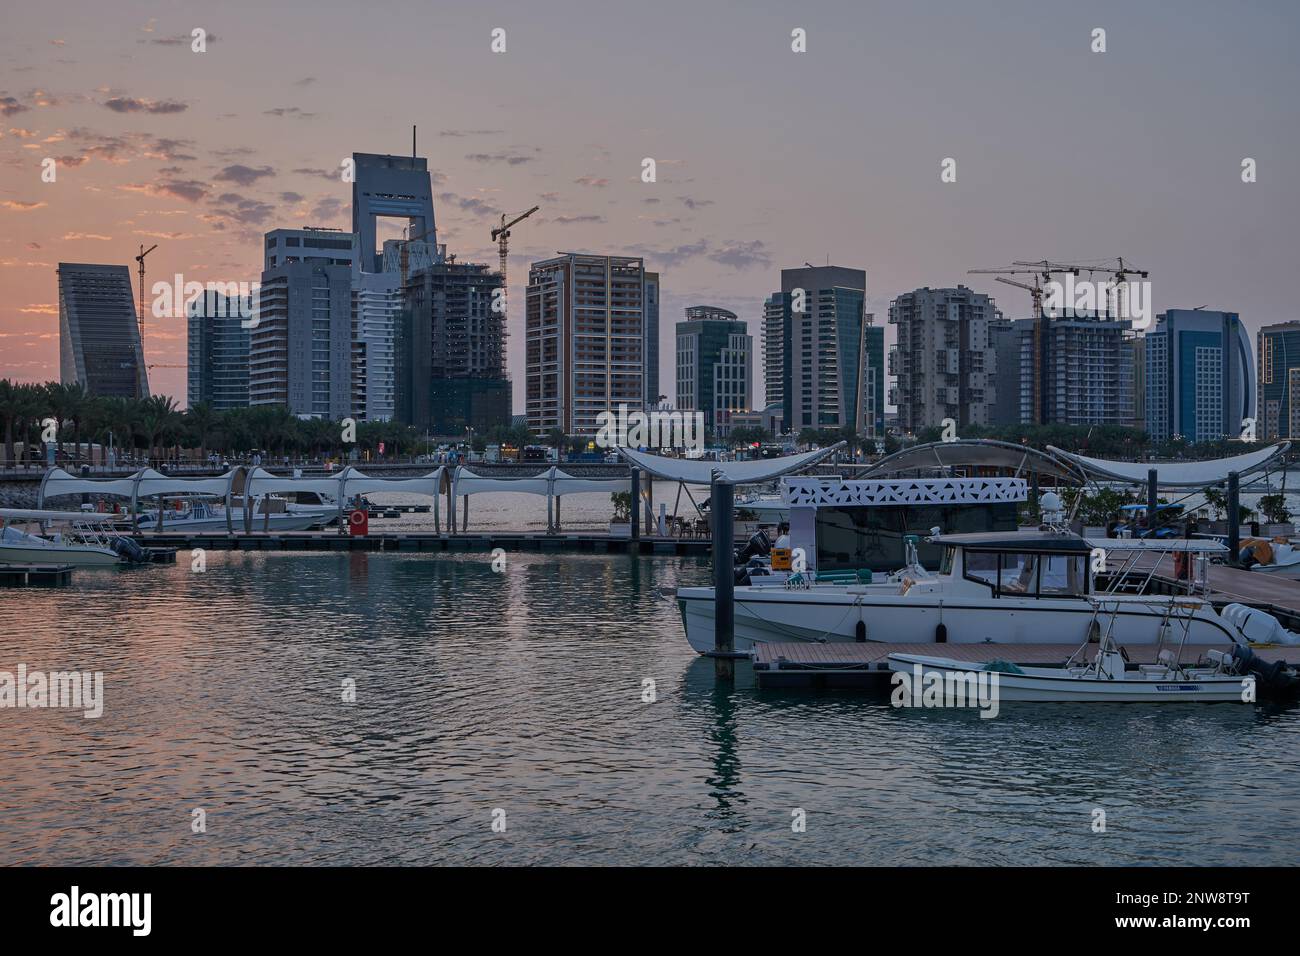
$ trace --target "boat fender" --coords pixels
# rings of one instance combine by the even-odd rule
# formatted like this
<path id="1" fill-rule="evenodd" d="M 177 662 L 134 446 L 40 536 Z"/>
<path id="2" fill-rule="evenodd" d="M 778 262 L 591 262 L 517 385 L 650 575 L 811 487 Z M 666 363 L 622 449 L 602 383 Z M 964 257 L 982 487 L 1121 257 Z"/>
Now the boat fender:
<path id="1" fill-rule="evenodd" d="M 865 643 L 867 632 L 865 622 L 861 619 L 856 623 L 855 630 L 855 640 L 859 643 Z"/>
<path id="2" fill-rule="evenodd" d="M 947 643 L 947 629 L 945 623 L 940 623 L 936 626 L 935 633 L 935 643 Z"/>

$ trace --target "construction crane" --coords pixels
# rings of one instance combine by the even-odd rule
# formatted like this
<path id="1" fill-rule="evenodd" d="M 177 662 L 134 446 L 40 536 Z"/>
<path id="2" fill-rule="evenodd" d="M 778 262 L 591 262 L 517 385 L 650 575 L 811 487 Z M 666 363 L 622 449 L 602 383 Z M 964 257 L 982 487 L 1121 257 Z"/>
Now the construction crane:
<path id="1" fill-rule="evenodd" d="M 147 251 L 141 243 L 139 254 L 134 258 L 138 265 L 139 289 L 139 302 L 138 325 L 141 353 L 142 359 L 144 355 L 146 322 L 145 317 L 145 257 L 157 248 L 157 244 L 152 245 Z M 138 380 L 137 387 L 138 397 L 142 398 L 148 395 L 148 375 L 147 368 L 140 368 L 137 375 Z"/>
<path id="2" fill-rule="evenodd" d="M 1000 281 L 1029 291 L 1032 297 L 1034 318 L 1044 317 L 1043 302 L 1043 288 L 1039 281 L 1050 284 L 1052 275 L 1061 272 L 1079 273 L 1073 267 L 1056 265 L 1045 260 L 1039 263 L 1016 262 L 1010 267 L 968 270 L 968 274 L 990 274 L 995 276 L 995 281 Z M 1008 275 L 1031 275 L 1035 277 L 1032 285 L 1000 278 Z"/>
<path id="3" fill-rule="evenodd" d="M 426 230 L 426 231 L 414 237 L 405 238 L 401 241 L 400 269 L 401 279 L 401 293 L 404 297 L 407 282 L 409 267 L 409 244 L 423 239 L 429 235 L 434 230 Z"/>
<path id="4" fill-rule="evenodd" d="M 1122 256 L 1112 260 L 1105 260 L 1100 264 L 1082 264 L 1056 267 L 1060 269 L 1070 269 L 1076 276 L 1081 272 L 1088 272 L 1090 277 L 1097 272 L 1108 275 L 1115 280 L 1115 285 L 1107 290 L 1107 316 L 1119 317 L 1115 307 L 1120 304 L 1114 300 L 1118 290 L 1124 289 L 1132 275 L 1146 280 L 1150 273 L 1125 262 Z"/>
<path id="5" fill-rule="evenodd" d="M 498 243 L 500 270 L 502 285 L 502 319 L 508 318 L 507 305 L 508 290 L 507 279 L 508 241 L 511 228 L 538 211 L 540 207 L 536 205 L 507 222 L 506 214 L 501 215 L 501 224 L 491 230 L 491 239 Z"/>

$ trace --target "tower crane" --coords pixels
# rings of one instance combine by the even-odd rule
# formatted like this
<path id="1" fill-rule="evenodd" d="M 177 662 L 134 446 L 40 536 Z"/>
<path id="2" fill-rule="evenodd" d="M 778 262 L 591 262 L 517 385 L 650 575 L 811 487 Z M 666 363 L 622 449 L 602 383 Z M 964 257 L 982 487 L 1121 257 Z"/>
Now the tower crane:
<path id="1" fill-rule="evenodd" d="M 995 280 L 1027 290 L 1031 293 L 1033 304 L 1034 318 L 1044 318 L 1043 303 L 1043 290 L 1040 279 L 1045 283 L 1050 282 L 1053 274 L 1067 272 L 1077 275 L 1079 270 L 1071 266 L 1061 266 L 1044 260 L 1036 263 L 1016 262 L 1011 267 L 968 270 L 968 274 L 991 274 L 995 276 Z M 1026 275 L 1035 276 L 1032 285 L 1001 278 L 1008 275 Z"/>
<path id="2" fill-rule="evenodd" d="M 1112 304 L 1119 305 L 1114 299 L 1117 289 L 1124 289 L 1131 276 L 1147 279 L 1149 272 L 1124 261 L 1123 257 L 1118 257 L 1113 260 L 1104 260 L 1099 264 L 1082 264 L 1057 267 L 1072 270 L 1076 276 L 1081 272 L 1088 272 L 1090 277 L 1097 272 L 1108 275 L 1115 280 L 1115 285 L 1107 291 L 1107 315 L 1117 317 L 1118 314 Z"/>
<path id="3" fill-rule="evenodd" d="M 134 258 L 138 265 L 139 291 L 139 302 L 138 327 L 142 361 L 144 356 L 145 338 L 145 257 L 157 248 L 157 244 L 152 245 L 147 251 L 141 243 L 139 254 Z M 140 398 L 148 395 L 149 391 L 148 387 L 147 368 L 139 368 L 137 389 Z"/>
<path id="4" fill-rule="evenodd" d="M 506 214 L 502 214 L 500 226 L 491 229 L 491 239 L 498 243 L 499 258 L 502 283 L 502 316 L 503 320 L 507 318 L 508 314 L 506 310 L 508 294 L 507 275 L 508 241 L 510 234 L 510 229 L 539 210 L 539 206 L 535 205 L 523 213 L 516 216 L 508 222 Z"/>

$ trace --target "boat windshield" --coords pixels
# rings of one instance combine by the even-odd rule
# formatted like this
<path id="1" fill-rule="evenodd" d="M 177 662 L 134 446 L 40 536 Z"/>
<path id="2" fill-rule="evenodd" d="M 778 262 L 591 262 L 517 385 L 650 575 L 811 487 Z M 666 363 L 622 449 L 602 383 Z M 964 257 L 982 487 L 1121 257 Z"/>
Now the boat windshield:
<path id="1" fill-rule="evenodd" d="M 964 572 L 966 577 L 991 587 L 998 595 L 1040 597 L 1080 596 L 1087 593 L 1087 555 L 1023 552 L 967 551 L 964 558 Z"/>

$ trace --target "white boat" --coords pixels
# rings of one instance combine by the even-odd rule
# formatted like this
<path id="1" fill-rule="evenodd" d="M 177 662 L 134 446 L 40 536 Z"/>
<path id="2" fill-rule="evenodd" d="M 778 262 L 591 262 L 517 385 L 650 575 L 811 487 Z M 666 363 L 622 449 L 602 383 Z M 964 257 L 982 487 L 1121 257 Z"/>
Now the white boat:
<path id="1" fill-rule="evenodd" d="M 0 564 L 61 564 L 79 567 L 112 566 L 124 563 L 131 549 L 119 544 L 121 537 L 111 532 L 110 523 L 115 516 L 91 513 L 17 509 L 0 509 Z M 59 530 L 49 530 L 55 525 Z"/>
<path id="2" fill-rule="evenodd" d="M 228 527 L 227 516 L 224 506 L 216 506 L 197 499 L 186 499 L 181 510 L 147 511 L 139 516 L 137 528 L 142 532 L 226 532 Z M 256 513 L 251 518 L 253 531 L 297 531 L 320 527 L 332 516 L 322 509 L 305 509 L 295 506 L 292 511 Z M 230 516 L 230 526 L 237 532 L 243 530 L 244 515 L 237 508 Z"/>
<path id="3" fill-rule="evenodd" d="M 1106 600 L 1115 606 L 1114 637 L 1119 644 L 1155 644 L 1168 637 L 1177 596 L 1120 592 L 1121 587 L 1140 592 L 1155 571 L 1156 558 L 1175 551 L 1200 557 L 1196 586 L 1204 587 L 1205 555 L 1226 551 L 1219 543 L 1177 539 L 1089 539 L 1055 531 L 938 535 L 927 539 L 944 550 L 938 572 L 927 571 L 916 562 L 913 544 L 909 566 L 878 583 L 819 584 L 813 574 L 795 575 L 781 583 L 738 586 L 734 589 L 734 648 L 742 653 L 763 642 L 1009 643 L 1056 643 L 1078 645 L 1096 633 L 1098 589 L 1096 551 L 1124 559 L 1110 571 Z M 679 588 L 676 594 L 689 644 L 701 654 L 714 650 L 714 588 Z M 1220 645 L 1242 641 L 1241 631 L 1206 602 L 1198 602 L 1187 623 L 1191 644 Z"/>
<path id="4" fill-rule="evenodd" d="M 1233 654 L 1211 649 L 1205 661 L 1191 667 L 1180 662 L 1189 629 L 1183 627 L 1177 649 L 1158 649 L 1154 663 L 1131 666 L 1124 651 L 1115 643 L 1109 626 L 1097 644 L 1097 652 L 1091 661 L 1075 663 L 1075 659 L 1086 656 L 1087 642 L 1061 667 L 1027 666 L 1004 663 L 978 665 L 956 659 L 908 654 L 890 654 L 886 660 L 891 671 L 909 675 L 912 688 L 934 687 L 937 697 L 957 696 L 960 689 L 971 686 L 970 675 L 989 680 L 995 701 L 1050 702 L 1232 702 L 1247 703 L 1256 701 L 1255 676 L 1242 670 Z M 1188 623 L 1201 602 L 1183 600 L 1172 608 L 1177 622 Z M 1104 602 L 1117 612 L 1121 605 Z M 1113 627 L 1117 613 L 1108 622 Z"/>
<path id="5" fill-rule="evenodd" d="M 1283 538 L 1270 541 L 1255 539 L 1242 540 L 1243 551 L 1249 549 L 1252 563 L 1249 563 L 1248 571 L 1273 575 L 1292 580 L 1300 580 L 1300 550 L 1287 540 Z"/>

